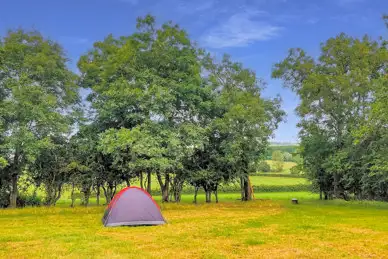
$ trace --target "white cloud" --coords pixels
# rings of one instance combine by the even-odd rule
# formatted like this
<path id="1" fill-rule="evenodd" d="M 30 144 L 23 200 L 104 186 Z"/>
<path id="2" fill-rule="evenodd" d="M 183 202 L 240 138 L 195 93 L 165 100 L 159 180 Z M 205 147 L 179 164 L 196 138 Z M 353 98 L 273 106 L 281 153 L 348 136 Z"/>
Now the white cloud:
<path id="1" fill-rule="evenodd" d="M 258 41 L 263 41 L 271 39 L 278 36 L 281 27 L 272 25 L 267 22 L 258 20 L 261 16 L 267 14 L 264 12 L 260 12 L 244 11 L 233 15 L 223 24 L 212 29 L 202 36 L 201 41 L 205 46 L 214 48 L 235 47 L 240 47 L 248 45 Z"/>

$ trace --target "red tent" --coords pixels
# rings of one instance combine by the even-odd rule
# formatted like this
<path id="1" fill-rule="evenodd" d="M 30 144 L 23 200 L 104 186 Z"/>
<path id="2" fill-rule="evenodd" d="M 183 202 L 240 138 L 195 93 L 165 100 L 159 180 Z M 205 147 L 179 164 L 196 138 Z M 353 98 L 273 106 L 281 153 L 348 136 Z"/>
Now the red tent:
<path id="1" fill-rule="evenodd" d="M 165 220 L 162 215 L 159 206 L 147 192 L 141 188 L 132 186 L 133 187 L 127 187 L 122 190 L 113 198 L 104 214 L 103 221 L 104 226 L 110 227 L 111 226 L 121 226 L 128 225 L 126 226 L 147 225 L 158 225 L 165 224 Z"/>

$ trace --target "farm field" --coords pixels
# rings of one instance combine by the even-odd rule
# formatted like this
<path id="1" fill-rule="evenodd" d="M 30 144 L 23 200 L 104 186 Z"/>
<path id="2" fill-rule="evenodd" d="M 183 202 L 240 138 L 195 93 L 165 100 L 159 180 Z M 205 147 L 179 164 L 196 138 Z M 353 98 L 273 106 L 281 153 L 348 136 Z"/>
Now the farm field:
<path id="1" fill-rule="evenodd" d="M 250 176 L 251 183 L 254 185 L 266 185 L 281 186 L 285 186 L 302 184 L 306 184 L 310 183 L 306 179 L 302 178 L 280 177 L 263 176 L 257 175 L 252 175 L 254 176 Z M 290 174 L 290 168 L 291 168 L 297 164 L 293 162 L 284 162 L 284 168 L 282 172 L 271 172 L 266 174 Z M 158 190 L 160 189 L 159 184 L 155 176 L 153 176 L 152 179 L 152 189 L 154 190 Z M 134 185 L 139 186 L 140 186 L 140 182 L 138 180 L 131 183 Z M 272 160 L 265 160 L 271 165 L 272 165 Z"/>
<path id="2" fill-rule="evenodd" d="M 251 183 L 254 185 L 276 185 L 280 186 L 289 185 L 305 184 L 309 183 L 307 179 L 303 178 L 299 178 L 281 177 L 261 176 L 258 176 L 254 175 L 256 176 L 250 176 Z M 153 177 L 152 184 L 152 189 L 160 189 L 159 184 L 156 179 L 156 178 Z M 141 184 L 137 181 L 132 184 L 138 186 Z"/>
<path id="3" fill-rule="evenodd" d="M 155 227 L 134 227 L 104 228 L 101 223 L 104 207 L 82 207 L 70 208 L 64 203 L 54 208 L 38 208 L 8 209 L 0 211 L 0 258 L 217 258 L 289 258 L 388 258 L 388 204 L 372 202 L 317 201 L 317 195 L 308 193 L 260 193 L 255 196 L 261 198 L 247 203 L 236 201 L 240 194 L 220 194 L 220 204 L 204 204 L 202 196 L 199 205 L 191 204 L 192 195 L 184 195 L 182 204 L 162 204 L 161 207 L 168 224 Z M 300 201 L 299 205 L 290 205 L 289 198 L 296 196 Z"/>
<path id="4" fill-rule="evenodd" d="M 266 185 L 281 186 L 285 186 L 301 184 L 308 184 L 309 182 L 307 179 L 303 178 L 299 178 L 281 177 L 261 176 L 251 176 L 250 178 L 252 185 Z"/>
<path id="5" fill-rule="evenodd" d="M 290 169 L 295 166 L 298 165 L 294 162 L 283 162 L 283 170 L 280 172 L 271 172 L 271 174 L 290 174 Z M 266 162 L 271 166 L 269 167 L 273 168 L 274 161 L 272 160 L 266 160 Z"/>

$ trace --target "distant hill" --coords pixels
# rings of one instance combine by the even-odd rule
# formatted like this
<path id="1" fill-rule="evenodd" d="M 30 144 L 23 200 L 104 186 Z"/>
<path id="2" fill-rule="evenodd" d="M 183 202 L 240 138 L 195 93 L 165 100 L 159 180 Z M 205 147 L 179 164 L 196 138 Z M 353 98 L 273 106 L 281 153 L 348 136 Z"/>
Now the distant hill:
<path id="1" fill-rule="evenodd" d="M 266 155 L 265 155 L 267 159 L 271 159 L 273 151 L 274 151 L 278 150 L 282 152 L 286 152 L 291 153 L 291 154 L 296 152 L 298 147 L 299 147 L 299 144 L 295 143 L 286 143 L 272 142 L 267 150 Z"/>

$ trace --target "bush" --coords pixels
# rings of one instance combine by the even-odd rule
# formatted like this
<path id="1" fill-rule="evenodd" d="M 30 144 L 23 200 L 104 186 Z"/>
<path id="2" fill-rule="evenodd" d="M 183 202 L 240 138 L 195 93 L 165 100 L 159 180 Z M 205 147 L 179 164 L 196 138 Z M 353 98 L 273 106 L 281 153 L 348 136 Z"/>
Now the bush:
<path id="1" fill-rule="evenodd" d="M 276 172 L 281 172 L 283 170 L 284 164 L 284 156 L 282 152 L 280 151 L 274 151 L 272 154 L 273 166 L 273 170 Z"/>
<path id="2" fill-rule="evenodd" d="M 304 174 L 300 165 L 297 165 L 295 166 L 290 169 L 290 173 L 293 175 L 302 175 Z"/>
<path id="3" fill-rule="evenodd" d="M 9 206 L 10 196 L 9 197 L 9 192 L 8 188 L 7 188 L 3 185 L 2 187 L 0 184 L 0 208 L 5 208 Z"/>
<path id="4" fill-rule="evenodd" d="M 17 201 L 17 205 L 18 207 L 33 206 L 38 206 L 42 205 L 42 199 L 38 196 L 35 194 L 22 194 L 18 196 Z"/>
<path id="5" fill-rule="evenodd" d="M 283 153 L 284 161 L 285 161 L 289 162 L 293 160 L 293 155 L 287 152 L 285 152 Z"/>
<path id="6" fill-rule="evenodd" d="M 271 168 L 269 164 L 265 161 L 261 161 L 258 165 L 257 170 L 260 172 L 270 172 L 271 170 Z"/>

